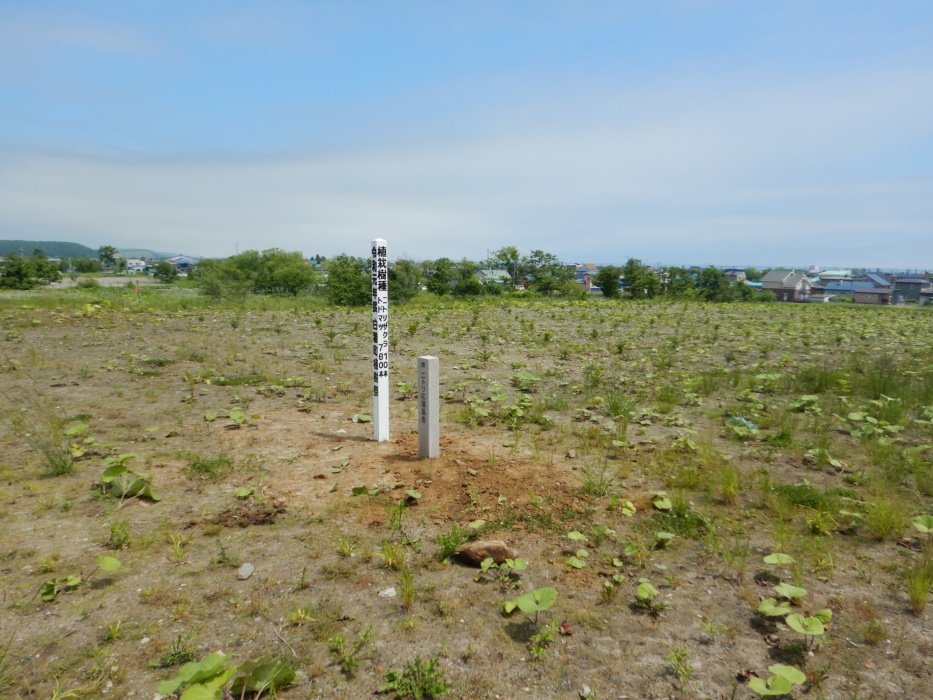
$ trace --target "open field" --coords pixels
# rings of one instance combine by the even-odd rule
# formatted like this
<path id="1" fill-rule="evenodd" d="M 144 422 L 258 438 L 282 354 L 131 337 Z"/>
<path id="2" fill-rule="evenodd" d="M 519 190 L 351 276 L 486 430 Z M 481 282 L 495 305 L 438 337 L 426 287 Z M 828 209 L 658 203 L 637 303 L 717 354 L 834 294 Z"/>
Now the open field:
<path id="1" fill-rule="evenodd" d="M 379 688 L 387 671 L 432 658 L 452 688 L 445 698 L 753 698 L 749 673 L 768 679 L 770 664 L 794 665 L 807 677 L 793 697 L 921 700 L 933 686 L 933 632 L 928 599 L 933 581 L 932 541 L 910 521 L 933 510 L 933 322 L 928 309 L 776 304 L 697 304 L 580 302 L 424 303 L 392 309 L 392 441 L 372 443 L 372 426 L 353 417 L 371 411 L 370 314 L 270 298 L 241 309 L 212 309 L 204 299 L 146 289 L 139 304 L 124 290 L 50 292 L 0 297 L 0 440 L 0 578 L 0 698 L 152 698 L 183 662 L 222 650 L 235 665 L 265 655 L 289 661 L 298 674 L 278 698 L 363 698 Z M 425 353 L 441 358 L 442 458 L 417 459 L 415 357 Z M 453 545 L 469 539 L 504 539 L 528 565 L 520 571 L 472 568 L 447 558 Z M 543 587 L 557 589 L 557 600 L 533 623 L 519 611 L 504 617 L 502 603 Z M 104 468 L 123 465 L 162 500 L 133 496 L 132 476 L 101 484 Z M 118 558 L 120 570 L 92 572 L 101 556 Z M 237 574 L 246 562 L 255 569 L 244 581 Z M 756 611 L 770 597 L 771 617 Z"/>

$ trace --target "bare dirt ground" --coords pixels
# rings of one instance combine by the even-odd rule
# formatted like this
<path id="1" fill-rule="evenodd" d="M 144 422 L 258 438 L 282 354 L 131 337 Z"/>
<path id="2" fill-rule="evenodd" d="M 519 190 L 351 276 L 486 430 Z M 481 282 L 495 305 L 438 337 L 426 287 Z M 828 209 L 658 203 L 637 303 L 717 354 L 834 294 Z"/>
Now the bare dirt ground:
<path id="1" fill-rule="evenodd" d="M 353 418 L 371 411 L 369 319 L 363 311 L 161 311 L 151 303 L 115 309 L 82 297 L 49 309 L 5 305 L 0 312 L 0 394 L 3 404 L 0 510 L 2 698 L 154 698 L 159 681 L 175 676 L 172 651 L 226 652 L 236 664 L 266 654 L 291 661 L 299 675 L 281 698 L 362 698 L 377 690 L 386 671 L 433 657 L 458 698 L 750 698 L 749 673 L 767 678 L 769 664 L 794 664 L 808 675 L 795 697 L 928 699 L 933 684 L 933 643 L 929 609 L 912 613 L 904 578 L 921 559 L 922 538 L 909 519 L 931 511 L 931 494 L 919 487 L 930 467 L 931 429 L 923 420 L 923 386 L 933 367 L 931 317 L 919 310 L 754 306 L 549 304 L 408 308 L 392 314 L 392 381 L 414 385 L 415 357 L 428 353 L 442 358 L 442 457 L 418 459 L 414 395 L 403 385 L 393 394 L 390 443 L 374 443 L 371 425 Z M 900 431 L 869 437 L 852 436 L 846 413 L 872 407 L 852 362 L 894 357 L 898 373 L 909 359 Z M 455 525 L 470 536 L 505 540 L 529 563 L 518 579 L 500 579 L 438 556 L 438 539 Z M 784 622 L 755 612 L 779 578 L 807 589 L 797 612 L 834 611 L 825 634 L 808 641 Z M 546 585 L 559 591 L 554 606 L 540 615 L 538 630 L 565 622 L 550 643 L 533 644 L 534 626 L 519 613 L 503 616 L 501 603 Z M 158 501 L 102 493 L 103 460 L 129 454 L 125 465 L 147 476 Z M 344 673 L 329 648 L 338 634 L 350 643 L 371 625 L 356 671 Z M 74 470 L 53 477 L 43 448 L 75 444 Z M 655 585 L 664 608 L 652 613 L 636 606 L 635 590 L 643 577 Z M 45 602 L 39 594 L 44 583 L 73 574 L 84 579 Z M 803 385 L 806 368 L 840 371 L 819 391 Z M 890 505 L 895 523 L 879 537 L 867 521 Z M 100 555 L 119 557 L 120 571 L 89 575 Z M 784 568 L 764 564 L 763 557 L 778 550 L 794 557 Z M 735 414 L 756 425 L 749 435 L 728 427 Z M 656 508 L 654 493 L 664 490 L 673 498 L 673 511 Z M 243 581 L 237 573 L 247 562 L 255 571 Z M 663 530 L 675 535 L 666 547 L 656 537 Z M 70 437 L 58 429 L 88 426 Z"/>

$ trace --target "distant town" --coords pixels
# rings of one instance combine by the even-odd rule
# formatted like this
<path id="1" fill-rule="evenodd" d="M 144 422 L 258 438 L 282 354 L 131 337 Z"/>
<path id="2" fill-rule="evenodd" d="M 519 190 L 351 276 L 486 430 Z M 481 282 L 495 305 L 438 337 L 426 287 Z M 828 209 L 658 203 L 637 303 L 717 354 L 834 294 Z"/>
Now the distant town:
<path id="1" fill-rule="evenodd" d="M 623 265 L 602 265 L 590 263 L 563 263 L 552 255 L 538 250 L 522 256 L 515 247 L 504 247 L 477 261 L 443 259 L 419 261 L 404 260 L 391 263 L 395 277 L 414 289 L 458 296 L 528 292 L 540 292 L 565 296 L 603 295 L 609 297 L 649 298 L 667 296 L 722 301 L 737 299 L 797 303 L 847 303 L 877 305 L 933 305 L 933 275 L 930 271 L 853 268 L 780 268 L 646 265 L 632 257 Z M 263 292 L 283 291 L 293 294 L 345 280 L 347 263 L 362 275 L 368 260 L 344 255 L 328 258 L 278 250 L 248 251 L 224 259 L 208 258 L 103 246 L 96 250 L 74 243 L 31 241 L 0 241 L 0 288 L 25 289 L 57 281 L 64 276 L 95 274 L 149 275 L 165 282 L 196 275 L 199 265 L 216 278 L 230 262 L 252 265 L 305 266 L 298 288 L 248 290 Z"/>

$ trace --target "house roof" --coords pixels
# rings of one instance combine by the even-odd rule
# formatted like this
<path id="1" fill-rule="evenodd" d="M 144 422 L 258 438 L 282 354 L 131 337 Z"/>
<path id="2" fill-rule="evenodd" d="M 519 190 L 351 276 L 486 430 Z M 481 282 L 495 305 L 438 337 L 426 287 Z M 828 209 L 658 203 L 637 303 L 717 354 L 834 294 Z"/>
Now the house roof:
<path id="1" fill-rule="evenodd" d="M 925 285 L 930 284 L 930 280 L 923 278 L 902 277 L 898 277 L 895 281 L 896 284 L 918 284 Z"/>
<path id="2" fill-rule="evenodd" d="M 875 288 L 874 283 L 869 281 L 837 280 L 826 282 L 824 286 L 827 292 L 847 292 L 860 291 L 864 289 L 871 289 Z"/>
<path id="3" fill-rule="evenodd" d="M 891 282 L 882 276 L 878 274 L 874 273 L 867 273 L 865 276 L 870 280 L 875 283 L 876 286 L 887 287 L 891 286 Z"/>

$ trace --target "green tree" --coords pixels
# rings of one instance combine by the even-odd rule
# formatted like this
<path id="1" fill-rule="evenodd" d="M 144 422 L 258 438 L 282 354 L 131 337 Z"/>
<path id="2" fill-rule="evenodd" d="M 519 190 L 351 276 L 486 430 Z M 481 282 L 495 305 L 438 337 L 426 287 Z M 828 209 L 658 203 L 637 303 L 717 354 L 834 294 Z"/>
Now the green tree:
<path id="1" fill-rule="evenodd" d="M 408 259 L 401 259 L 390 265 L 388 272 L 388 284 L 390 301 L 394 303 L 406 303 L 416 296 L 420 290 L 422 275 L 421 267 L 413 261 Z"/>
<path id="2" fill-rule="evenodd" d="M 478 296 L 483 294 L 485 290 L 481 281 L 477 278 L 476 274 L 479 268 L 477 264 L 464 258 L 455 266 L 454 276 L 455 282 L 453 291 L 456 296 Z"/>
<path id="3" fill-rule="evenodd" d="M 522 259 L 518 249 L 513 246 L 506 246 L 493 252 L 490 260 L 491 264 L 497 268 L 505 269 L 511 277 L 513 286 L 519 284 L 523 273 L 522 264 Z"/>
<path id="4" fill-rule="evenodd" d="M 166 261 L 162 261 L 155 266 L 154 277 L 159 280 L 165 283 L 171 283 L 175 281 L 179 275 L 177 267 Z"/>
<path id="5" fill-rule="evenodd" d="M 296 296 L 302 292 L 310 289 L 316 284 L 317 274 L 313 268 L 309 266 L 300 252 L 287 252 L 280 249 L 274 248 L 262 252 L 255 258 L 256 264 L 255 271 L 252 276 L 253 282 L 252 291 L 256 293 L 281 294 Z"/>
<path id="6" fill-rule="evenodd" d="M 429 291 L 440 296 L 450 293 L 452 289 L 451 285 L 454 280 L 455 264 L 449 258 L 443 257 L 434 261 L 431 265 L 431 273 L 427 280 L 426 285 Z"/>
<path id="7" fill-rule="evenodd" d="M 734 300 L 738 296 L 736 288 L 728 279 L 723 271 L 713 266 L 708 266 L 700 271 L 697 277 L 697 291 L 700 298 L 712 302 L 722 302 Z"/>
<path id="8" fill-rule="evenodd" d="M 555 255 L 539 250 L 532 250 L 528 256 L 522 259 L 522 265 L 530 280 L 530 287 L 535 291 L 542 294 L 550 294 L 560 290 L 563 282 L 572 281 L 573 273 Z"/>
<path id="9" fill-rule="evenodd" d="M 114 265 L 116 262 L 116 256 L 118 251 L 115 247 L 107 245 L 108 246 L 101 246 L 98 250 L 98 260 L 105 265 Z"/>
<path id="10" fill-rule="evenodd" d="M 0 288 L 24 290 L 32 289 L 42 284 L 48 284 L 61 279 L 61 275 L 56 264 L 44 259 L 32 257 L 23 257 L 12 253 L 6 255 L 0 262 Z"/>
<path id="11" fill-rule="evenodd" d="M 625 287 L 629 292 L 631 298 L 653 298 L 659 293 L 661 288 L 660 281 L 655 273 L 638 259 L 629 258 L 623 269 Z"/>
<path id="12" fill-rule="evenodd" d="M 665 274 L 664 287 L 665 291 L 671 298 L 680 299 L 689 299 L 696 298 L 696 285 L 690 270 L 680 267 L 675 267 L 666 268 Z"/>
<path id="13" fill-rule="evenodd" d="M 370 269 L 371 265 L 370 260 L 350 256 L 343 253 L 327 261 L 326 299 L 331 303 L 340 306 L 363 306 L 371 302 L 372 295 L 372 281 Z"/>
<path id="14" fill-rule="evenodd" d="M 623 271 L 621 267 L 609 265 L 601 268 L 597 273 L 593 280 L 600 288 L 604 296 L 608 298 L 616 298 L 620 296 L 619 279 Z"/>
<path id="15" fill-rule="evenodd" d="M 89 273 L 100 272 L 103 270 L 101 260 L 88 258 L 74 258 L 69 262 L 76 272 L 83 273 Z"/>

